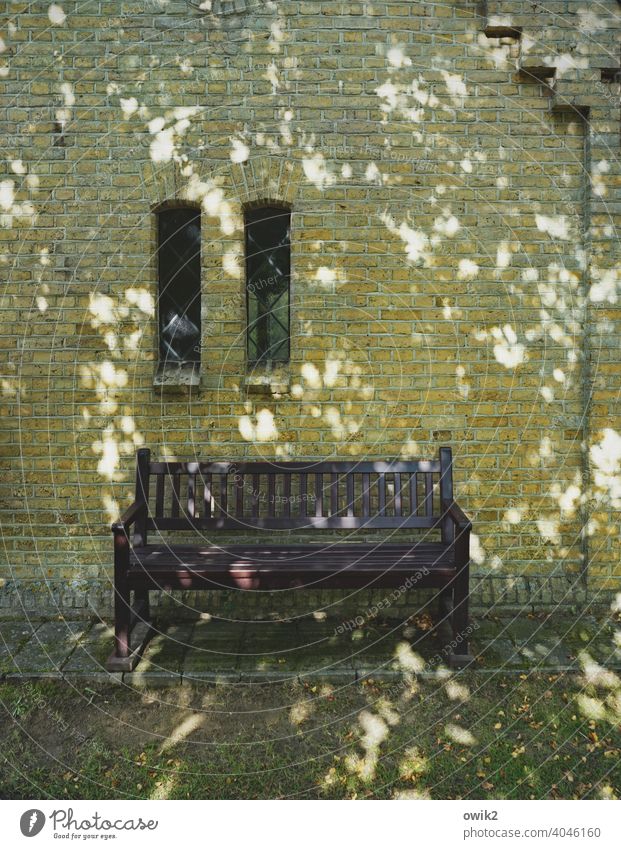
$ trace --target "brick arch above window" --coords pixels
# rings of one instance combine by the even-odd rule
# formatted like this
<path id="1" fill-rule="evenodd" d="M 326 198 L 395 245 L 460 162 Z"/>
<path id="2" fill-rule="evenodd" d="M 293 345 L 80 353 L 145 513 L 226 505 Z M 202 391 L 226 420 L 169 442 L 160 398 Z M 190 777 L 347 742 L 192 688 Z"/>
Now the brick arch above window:
<path id="1" fill-rule="evenodd" d="M 300 185 L 306 180 L 301 163 L 284 157 L 261 155 L 254 157 L 251 152 L 250 158 L 244 163 L 231 163 L 230 173 L 233 195 L 241 205 L 243 210 L 262 205 L 281 205 L 291 207 L 295 204 Z"/>

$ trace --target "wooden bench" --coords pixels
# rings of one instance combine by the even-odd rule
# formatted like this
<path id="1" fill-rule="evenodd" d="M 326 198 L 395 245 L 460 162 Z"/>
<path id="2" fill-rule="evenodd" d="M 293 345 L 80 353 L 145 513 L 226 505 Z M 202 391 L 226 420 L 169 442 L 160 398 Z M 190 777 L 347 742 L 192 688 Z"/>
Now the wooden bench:
<path id="1" fill-rule="evenodd" d="M 139 660 L 142 644 L 132 642 L 131 631 L 136 622 L 149 623 L 149 590 L 218 589 L 232 588 L 255 591 L 288 588 L 396 588 L 404 586 L 436 587 L 453 629 L 452 665 L 463 666 L 471 660 L 468 649 L 469 542 L 471 523 L 453 499 L 452 450 L 441 447 L 438 461 L 351 462 L 151 462 L 149 449 L 138 450 L 135 501 L 114 525 L 115 648 L 106 665 L 110 671 L 131 671 Z M 221 531 L 239 541 L 241 533 L 254 541 L 218 545 Z M 167 532 L 182 532 L 193 544 L 171 542 Z M 332 532 L 322 543 L 302 539 L 310 533 Z M 151 531 L 159 537 L 150 545 L 147 540 Z"/>

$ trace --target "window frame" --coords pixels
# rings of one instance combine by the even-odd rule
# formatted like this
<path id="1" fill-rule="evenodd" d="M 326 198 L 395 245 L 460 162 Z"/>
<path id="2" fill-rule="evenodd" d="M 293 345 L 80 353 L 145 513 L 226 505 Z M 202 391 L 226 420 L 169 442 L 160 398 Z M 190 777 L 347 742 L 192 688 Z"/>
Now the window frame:
<path id="1" fill-rule="evenodd" d="M 154 208 L 156 253 L 156 284 L 157 298 L 156 321 L 157 333 L 156 344 L 158 368 L 158 374 L 180 374 L 187 371 L 198 374 L 200 369 L 202 352 L 202 253 L 202 223 L 201 206 L 190 202 L 174 201 L 161 204 Z M 186 211 L 192 214 L 187 223 L 196 222 L 199 233 L 198 237 L 197 276 L 197 290 L 190 303 L 198 299 L 198 304 L 192 313 L 192 321 L 197 327 L 197 338 L 194 344 L 195 357 L 176 360 L 165 354 L 163 338 L 162 292 L 171 282 L 164 284 L 162 272 L 162 224 L 164 217 L 180 211 Z M 187 314 L 187 302 L 184 310 Z"/>
<path id="2" fill-rule="evenodd" d="M 245 328 L 244 336 L 245 354 L 247 364 L 251 369 L 263 368 L 268 371 L 280 367 L 285 366 L 291 361 L 291 334 L 292 318 L 291 314 L 292 286 L 292 236 L 293 210 L 291 205 L 280 200 L 276 200 L 269 198 L 243 205 L 244 237 L 244 255 L 245 259 L 244 270 L 243 292 L 244 296 Z M 287 280 L 286 343 L 286 351 L 285 356 L 275 358 L 258 353 L 256 357 L 251 356 L 251 327 L 256 324 L 257 319 L 251 322 L 250 266 L 249 231 L 250 217 L 263 213 L 276 210 L 287 215 L 287 224 L 286 229 L 288 257 L 288 272 L 285 276 Z M 285 343 L 284 339 L 279 347 Z"/>

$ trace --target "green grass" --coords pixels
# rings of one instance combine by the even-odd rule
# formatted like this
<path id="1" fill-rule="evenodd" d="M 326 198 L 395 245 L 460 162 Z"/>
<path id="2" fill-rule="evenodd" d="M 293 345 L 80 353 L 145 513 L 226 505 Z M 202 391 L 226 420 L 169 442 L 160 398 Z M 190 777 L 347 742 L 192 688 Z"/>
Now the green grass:
<path id="1" fill-rule="evenodd" d="M 611 672 L 590 683 L 571 675 L 490 676 L 472 673 L 405 684 L 329 685 L 325 684 L 211 685 L 132 691 L 120 686 L 72 687 L 59 681 L 0 685 L 3 743 L 0 767 L 0 795 L 4 798 L 393 798 L 405 795 L 433 798 L 604 798 L 621 796 L 621 683 Z"/>

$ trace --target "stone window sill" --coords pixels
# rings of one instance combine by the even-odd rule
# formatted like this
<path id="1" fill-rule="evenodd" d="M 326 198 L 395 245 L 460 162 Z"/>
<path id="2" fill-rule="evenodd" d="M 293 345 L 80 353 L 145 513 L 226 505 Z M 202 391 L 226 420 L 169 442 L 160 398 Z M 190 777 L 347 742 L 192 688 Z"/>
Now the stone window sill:
<path id="1" fill-rule="evenodd" d="M 291 379 L 289 365 L 278 366 L 278 367 L 256 370 L 244 377 L 243 382 L 245 388 L 248 396 L 253 396 L 277 398 L 290 393 L 291 385 Z"/>
<path id="2" fill-rule="evenodd" d="M 153 385 L 157 387 L 175 387 L 196 386 L 200 386 L 200 373 L 198 365 L 170 365 L 168 364 L 164 366 L 160 365 L 153 379 Z"/>

